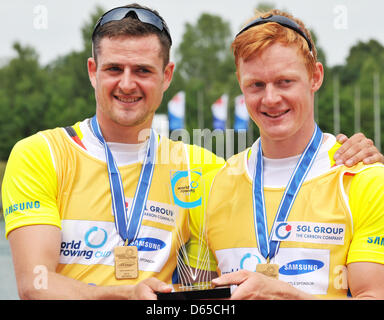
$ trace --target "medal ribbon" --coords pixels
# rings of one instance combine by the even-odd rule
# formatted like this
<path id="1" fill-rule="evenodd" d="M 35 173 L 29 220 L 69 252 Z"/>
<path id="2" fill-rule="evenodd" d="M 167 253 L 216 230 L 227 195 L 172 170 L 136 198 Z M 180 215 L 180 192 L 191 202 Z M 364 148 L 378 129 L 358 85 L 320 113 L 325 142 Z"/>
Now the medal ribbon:
<path id="1" fill-rule="evenodd" d="M 154 132 L 151 128 L 150 136 L 138 183 L 129 214 L 127 216 L 127 211 L 125 203 L 124 188 L 119 170 L 114 158 L 101 132 L 96 116 L 91 119 L 91 128 L 93 133 L 102 145 L 104 148 L 107 164 L 112 200 L 112 208 L 115 219 L 115 226 L 120 236 L 124 242 L 128 241 L 128 244 L 132 243 L 137 237 L 139 232 L 150 187 L 153 175 L 157 146 L 157 140 Z"/>
<path id="2" fill-rule="evenodd" d="M 280 245 L 280 241 L 272 240 L 272 233 L 268 238 L 268 229 L 264 195 L 263 162 L 263 158 L 261 144 L 261 139 L 257 151 L 255 170 L 253 180 L 253 204 L 254 224 L 258 248 L 263 257 L 271 259 L 276 255 Z M 291 176 L 282 198 L 271 230 L 274 231 L 276 223 L 286 222 L 298 193 L 311 167 L 322 144 L 323 134 L 319 127 L 316 125 L 314 132 L 311 138 L 299 160 Z"/>

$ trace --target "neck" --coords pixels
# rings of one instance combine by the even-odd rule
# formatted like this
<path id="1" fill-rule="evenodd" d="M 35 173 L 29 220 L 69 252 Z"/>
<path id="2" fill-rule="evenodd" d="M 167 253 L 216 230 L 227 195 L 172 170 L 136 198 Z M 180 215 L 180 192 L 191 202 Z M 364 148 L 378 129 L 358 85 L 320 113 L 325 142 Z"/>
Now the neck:
<path id="1" fill-rule="evenodd" d="M 124 126 L 114 123 L 116 122 L 110 121 L 107 123 L 98 117 L 97 119 L 102 133 L 105 141 L 108 142 L 112 142 L 128 144 L 137 144 L 141 143 L 145 141 L 149 138 L 151 126 L 146 124 L 138 126 Z"/>
<path id="2" fill-rule="evenodd" d="M 302 154 L 311 139 L 315 129 L 315 122 L 303 130 L 300 130 L 293 135 L 289 137 L 282 139 L 274 139 L 264 135 L 261 132 L 261 140 L 263 152 L 263 155 L 268 158 L 275 159 L 279 159 L 291 157 Z"/>

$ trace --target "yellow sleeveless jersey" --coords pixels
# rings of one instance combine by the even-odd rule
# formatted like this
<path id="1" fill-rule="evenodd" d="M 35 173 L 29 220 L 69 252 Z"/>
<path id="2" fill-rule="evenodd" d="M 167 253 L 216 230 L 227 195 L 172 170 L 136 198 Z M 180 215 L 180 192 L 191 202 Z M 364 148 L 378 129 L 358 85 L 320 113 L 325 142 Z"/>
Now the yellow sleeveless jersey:
<path id="1" fill-rule="evenodd" d="M 167 283 L 171 283 L 173 271 L 175 270 L 178 250 L 181 244 L 187 241 L 189 236 L 188 212 L 174 205 L 171 199 L 169 184 L 171 170 L 183 170 L 201 168 L 204 173 L 222 166 L 224 161 L 203 148 L 172 141 L 164 137 L 160 139 L 153 178 L 139 234 L 134 243 L 138 248 L 139 256 L 139 278 L 130 280 L 115 280 L 113 249 L 123 243 L 116 230 L 112 208 L 110 188 L 106 163 L 94 157 L 86 151 L 81 141 L 82 135 L 78 124 L 65 130 L 61 128 L 44 131 L 18 142 L 13 149 L 8 162 L 3 182 L 2 190 L 4 213 L 6 225 L 6 235 L 16 228 L 30 225 L 49 224 L 61 228 L 62 236 L 58 273 L 89 284 L 104 285 L 133 284 L 146 278 L 155 277 Z M 127 208 L 130 207 L 141 171 L 141 162 L 119 167 L 124 187 Z"/>
<path id="2" fill-rule="evenodd" d="M 328 172 L 305 182 L 302 186 L 286 223 L 278 223 L 272 231 L 275 216 L 285 188 L 264 188 L 268 227 L 273 240 L 282 241 L 277 256 L 270 262 L 279 264 L 279 279 L 288 283 L 305 292 L 329 298 L 346 297 L 348 290 L 346 265 L 353 262 L 367 261 L 384 264 L 384 166 L 365 166 L 360 164 L 350 168 L 342 166 L 331 168 Z M 208 190 L 213 178 L 206 211 L 208 245 L 214 256 L 211 271 L 217 260 L 217 271 L 221 274 L 228 273 L 244 269 L 255 271 L 257 264 L 266 262 L 258 250 L 253 216 L 252 180 L 246 169 L 248 149 L 228 160 L 226 166 L 217 173 L 208 173 L 205 177 Z M 333 156 L 335 148 L 329 152 Z M 195 256 L 191 253 L 192 262 Z"/>

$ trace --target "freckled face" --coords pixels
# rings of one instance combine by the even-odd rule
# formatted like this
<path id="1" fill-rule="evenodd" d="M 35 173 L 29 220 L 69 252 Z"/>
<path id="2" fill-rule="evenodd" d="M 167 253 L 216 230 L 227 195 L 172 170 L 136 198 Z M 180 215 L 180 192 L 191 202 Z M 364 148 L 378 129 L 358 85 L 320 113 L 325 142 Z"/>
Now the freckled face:
<path id="1" fill-rule="evenodd" d="M 313 105 L 314 93 L 320 88 L 322 81 L 322 67 L 319 62 L 318 66 L 319 70 L 315 72 L 314 76 L 310 77 L 305 65 L 304 60 L 295 47 L 291 46 L 286 46 L 276 43 L 260 53 L 252 56 L 246 60 L 240 59 L 238 67 L 238 79 L 244 95 L 249 115 L 259 127 L 263 144 L 278 142 L 283 142 L 289 149 L 289 144 L 295 145 L 302 144 L 306 145 L 314 130 L 314 122 Z"/>

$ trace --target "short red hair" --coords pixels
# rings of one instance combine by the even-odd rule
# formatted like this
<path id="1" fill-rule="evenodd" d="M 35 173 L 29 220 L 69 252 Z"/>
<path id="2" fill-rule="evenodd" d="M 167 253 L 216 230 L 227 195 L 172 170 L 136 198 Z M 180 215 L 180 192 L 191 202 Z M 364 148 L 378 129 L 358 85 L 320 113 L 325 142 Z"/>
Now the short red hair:
<path id="1" fill-rule="evenodd" d="M 312 51 L 310 51 L 308 44 L 304 38 L 298 33 L 293 30 L 274 22 L 270 22 L 252 27 L 237 36 L 233 42 L 231 47 L 235 58 L 236 65 L 238 68 L 239 58 L 246 60 L 252 56 L 261 52 L 273 44 L 278 42 L 283 45 L 288 46 L 292 45 L 296 46 L 304 59 L 309 76 L 312 77 L 317 61 L 317 51 L 315 47 L 310 33 L 304 26 L 303 22 L 289 14 L 276 9 L 263 13 L 259 13 L 251 19 L 251 21 L 261 17 L 268 17 L 270 14 L 284 16 L 296 22 L 308 38 L 312 46 Z"/>

